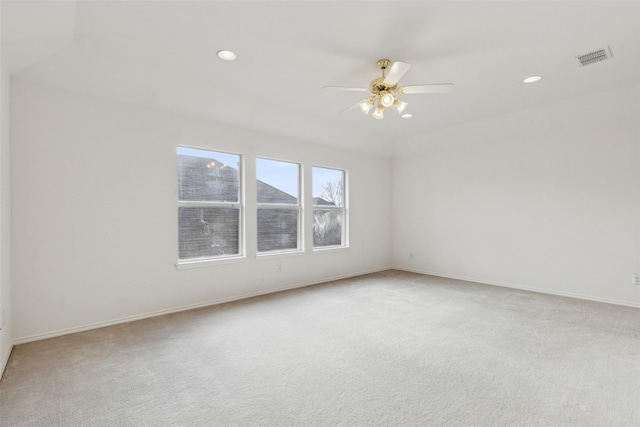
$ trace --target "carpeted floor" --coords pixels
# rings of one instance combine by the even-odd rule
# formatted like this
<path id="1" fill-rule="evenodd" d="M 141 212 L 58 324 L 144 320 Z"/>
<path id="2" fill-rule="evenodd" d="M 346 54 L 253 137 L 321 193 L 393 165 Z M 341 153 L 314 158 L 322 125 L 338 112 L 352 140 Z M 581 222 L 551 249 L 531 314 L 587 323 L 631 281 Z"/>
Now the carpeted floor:
<path id="1" fill-rule="evenodd" d="M 395 271 L 390 271 L 91 331 L 16 346 L 0 387 L 1 426 L 576 426 L 640 426 L 640 310 Z"/>

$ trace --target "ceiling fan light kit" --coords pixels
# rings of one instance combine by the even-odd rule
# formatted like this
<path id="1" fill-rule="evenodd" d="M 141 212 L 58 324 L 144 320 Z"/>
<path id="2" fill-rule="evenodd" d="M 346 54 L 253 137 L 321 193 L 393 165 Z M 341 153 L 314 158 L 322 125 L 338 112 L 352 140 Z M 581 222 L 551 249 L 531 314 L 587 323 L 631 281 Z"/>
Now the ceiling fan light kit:
<path id="1" fill-rule="evenodd" d="M 405 110 L 409 103 L 396 99 L 393 106 L 397 113 L 402 116 L 403 111 Z"/>
<path id="2" fill-rule="evenodd" d="M 405 110 L 408 103 L 399 99 L 395 94 L 447 93 L 452 91 L 453 87 L 452 83 L 440 84 L 416 85 L 401 87 L 398 86 L 398 82 L 410 68 L 410 64 L 398 61 L 393 63 L 389 69 L 391 61 L 387 59 L 379 59 L 377 64 L 383 75 L 371 81 L 369 88 L 342 87 L 328 86 L 324 88 L 351 91 L 368 91 L 373 95 L 357 103 L 354 107 L 359 106 L 360 110 L 366 115 L 374 108 L 372 116 L 380 121 L 384 116 L 384 109 L 392 106 L 401 118 L 409 118 L 413 116 Z"/>
<path id="3" fill-rule="evenodd" d="M 384 107 L 380 104 L 378 104 L 372 116 L 377 119 L 380 120 L 384 118 Z"/>
<path id="4" fill-rule="evenodd" d="M 384 107 L 389 107 L 393 105 L 396 100 L 396 98 L 390 93 L 385 93 L 380 95 L 380 104 Z"/>
<path id="5" fill-rule="evenodd" d="M 374 105 L 374 97 L 370 97 L 365 99 L 359 103 L 361 110 L 365 115 L 367 115 Z"/>

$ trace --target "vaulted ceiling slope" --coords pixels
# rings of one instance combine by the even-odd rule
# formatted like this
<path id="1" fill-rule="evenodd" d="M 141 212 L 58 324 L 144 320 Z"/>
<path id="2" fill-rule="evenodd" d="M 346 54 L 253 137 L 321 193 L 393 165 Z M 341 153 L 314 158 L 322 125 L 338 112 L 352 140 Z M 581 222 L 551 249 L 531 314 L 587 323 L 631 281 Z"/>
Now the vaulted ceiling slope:
<path id="1" fill-rule="evenodd" d="M 389 156 L 394 141 L 447 127 L 637 83 L 640 79 L 640 2 L 630 1 L 503 2 L 397 1 L 355 2 L 252 2 L 112 1 L 44 2 L 2 1 L 2 54 L 4 65 L 18 78 L 69 90 L 282 135 L 302 141 L 326 144 L 377 155 Z M 324 85 L 365 86 L 380 73 L 375 62 L 383 57 L 413 64 L 403 79 L 403 84 L 455 83 L 453 94 L 404 95 L 415 117 L 405 120 L 391 114 L 379 121 L 356 111 L 338 113 L 363 98 L 363 93 L 323 91 Z M 613 58 L 582 68 L 575 56 L 609 47 Z M 238 60 L 224 63 L 215 56 L 219 49 L 235 50 Z M 535 74 L 543 76 L 543 81 L 532 85 L 522 84 L 524 78 Z"/>

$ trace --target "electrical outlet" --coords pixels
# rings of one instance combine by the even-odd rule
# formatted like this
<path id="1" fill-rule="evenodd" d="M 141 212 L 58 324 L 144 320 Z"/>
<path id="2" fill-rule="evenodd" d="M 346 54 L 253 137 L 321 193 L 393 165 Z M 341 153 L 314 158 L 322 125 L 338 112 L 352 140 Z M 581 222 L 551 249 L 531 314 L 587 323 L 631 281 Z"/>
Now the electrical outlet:
<path id="1" fill-rule="evenodd" d="M 640 275 L 633 275 L 632 277 L 632 281 L 633 285 L 640 285 Z"/>
<path id="2" fill-rule="evenodd" d="M 281 263 L 277 263 L 277 272 L 282 272 L 282 265 Z"/>

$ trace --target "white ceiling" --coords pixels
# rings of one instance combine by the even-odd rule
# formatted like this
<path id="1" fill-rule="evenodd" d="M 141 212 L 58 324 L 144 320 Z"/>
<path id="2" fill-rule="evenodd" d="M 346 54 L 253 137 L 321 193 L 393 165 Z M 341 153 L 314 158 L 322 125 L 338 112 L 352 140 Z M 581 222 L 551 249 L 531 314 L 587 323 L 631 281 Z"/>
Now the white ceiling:
<path id="1" fill-rule="evenodd" d="M 391 156 L 393 143 L 418 134 L 640 82 L 640 2 L 588 1 L 545 2 L 501 1 L 429 1 L 323 2 L 113 1 L 47 2 L 2 1 L 2 56 L 5 66 L 19 78 L 106 98 L 199 117 L 281 135 L 301 141 L 333 145 L 381 156 Z M 453 94 L 403 95 L 415 117 L 404 121 L 390 111 L 382 122 L 356 111 L 338 113 L 363 98 L 363 93 L 322 90 L 327 85 L 366 87 L 380 73 L 375 62 L 383 57 L 413 64 L 401 84 L 455 83 Z M 614 55 L 611 60 L 585 67 L 578 66 L 575 56 L 609 46 Z M 239 55 L 236 62 L 223 62 L 215 56 L 219 49 L 232 49 Z M 525 86 L 521 79 L 536 73 L 545 77 L 540 83 Z"/>

